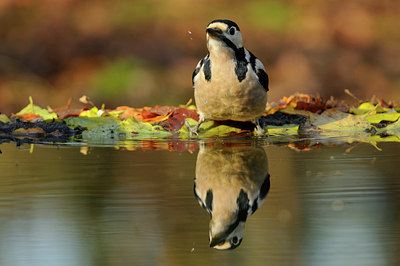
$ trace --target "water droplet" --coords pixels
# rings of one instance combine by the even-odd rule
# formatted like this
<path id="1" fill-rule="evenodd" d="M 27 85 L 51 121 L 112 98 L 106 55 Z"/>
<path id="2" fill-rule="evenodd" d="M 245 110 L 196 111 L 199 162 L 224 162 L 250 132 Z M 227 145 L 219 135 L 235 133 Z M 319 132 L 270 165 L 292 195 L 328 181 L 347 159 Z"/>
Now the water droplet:
<path id="1" fill-rule="evenodd" d="M 189 29 L 188 31 L 188 34 L 191 35 L 192 35 L 192 33 Z M 190 40 L 194 40 L 193 39 L 190 35 Z"/>

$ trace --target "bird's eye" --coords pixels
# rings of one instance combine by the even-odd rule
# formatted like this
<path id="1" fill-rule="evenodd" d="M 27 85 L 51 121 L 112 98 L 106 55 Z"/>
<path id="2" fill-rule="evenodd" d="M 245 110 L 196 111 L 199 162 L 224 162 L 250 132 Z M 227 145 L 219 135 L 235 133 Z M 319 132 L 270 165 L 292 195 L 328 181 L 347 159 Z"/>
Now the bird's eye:
<path id="1" fill-rule="evenodd" d="M 236 236 L 232 238 L 232 242 L 235 246 L 238 242 L 238 236 L 237 238 Z"/>
<path id="2" fill-rule="evenodd" d="M 229 34 L 234 35 L 235 33 L 235 28 L 233 27 L 232 26 L 229 30 Z"/>

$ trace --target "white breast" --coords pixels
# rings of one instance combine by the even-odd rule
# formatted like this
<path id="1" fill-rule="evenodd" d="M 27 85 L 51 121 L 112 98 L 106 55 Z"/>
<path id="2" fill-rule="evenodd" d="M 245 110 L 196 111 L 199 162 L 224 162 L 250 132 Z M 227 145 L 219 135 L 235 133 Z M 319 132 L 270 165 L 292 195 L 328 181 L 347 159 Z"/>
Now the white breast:
<path id="1" fill-rule="evenodd" d="M 258 78 L 252 70 L 249 63 L 247 69 L 246 78 L 240 83 L 235 73 L 235 63 L 228 54 L 221 54 L 217 57 L 210 56 L 211 64 L 211 80 L 206 82 L 202 68 L 199 74 L 200 76 L 196 81 L 194 85 L 195 91 L 195 98 L 198 112 L 203 115 L 206 119 L 221 120 L 251 121 L 262 114 L 265 110 L 267 99 L 267 95 L 262 85 L 258 82 Z"/>

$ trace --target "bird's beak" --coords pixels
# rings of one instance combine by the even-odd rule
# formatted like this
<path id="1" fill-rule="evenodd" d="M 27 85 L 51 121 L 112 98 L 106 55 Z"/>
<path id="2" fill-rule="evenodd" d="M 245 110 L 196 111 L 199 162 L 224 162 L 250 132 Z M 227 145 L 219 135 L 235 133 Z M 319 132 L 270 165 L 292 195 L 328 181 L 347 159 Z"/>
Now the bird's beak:
<path id="1" fill-rule="evenodd" d="M 206 31 L 210 36 L 218 38 L 219 37 L 223 34 L 221 29 L 219 28 L 207 28 Z"/>

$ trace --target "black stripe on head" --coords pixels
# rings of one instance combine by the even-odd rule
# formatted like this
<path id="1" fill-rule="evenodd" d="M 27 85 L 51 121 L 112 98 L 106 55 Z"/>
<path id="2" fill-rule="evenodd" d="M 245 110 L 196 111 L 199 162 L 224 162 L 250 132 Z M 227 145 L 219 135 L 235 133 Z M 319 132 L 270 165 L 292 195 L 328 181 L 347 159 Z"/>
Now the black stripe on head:
<path id="1" fill-rule="evenodd" d="M 221 36 L 220 39 L 221 40 L 230 48 L 235 52 L 235 56 L 236 54 L 238 49 L 234 43 L 230 40 L 224 36 Z"/>
<path id="2" fill-rule="evenodd" d="M 233 42 L 227 38 L 223 36 L 220 39 L 230 48 L 234 51 L 236 60 L 235 72 L 238 78 L 239 82 L 240 82 L 245 79 L 247 71 L 247 65 L 248 63 L 246 59 L 245 51 L 244 47 L 237 48 Z"/>
<path id="3" fill-rule="evenodd" d="M 240 30 L 237 24 L 234 22 L 230 20 L 224 19 L 217 19 L 209 23 L 207 27 L 211 24 L 214 23 L 220 22 L 225 24 L 229 26 L 227 27 L 232 27 L 232 26 L 236 28 L 239 32 Z"/>
<path id="4" fill-rule="evenodd" d="M 240 82 L 246 78 L 247 69 L 247 65 L 248 63 L 246 59 L 245 51 L 243 47 L 236 47 L 236 46 L 231 40 L 227 38 L 223 35 L 220 35 L 219 38 L 221 41 L 225 43 L 225 45 L 233 50 L 235 54 L 236 60 L 235 72 L 239 81 Z M 228 25 L 228 27 L 235 27 L 239 32 L 240 30 L 238 26 L 235 22 L 228 20 L 218 19 L 211 22 L 210 23 L 210 24 L 219 22 L 224 23 Z M 210 80 L 211 78 L 211 72 L 210 74 Z M 204 70 L 206 66 L 205 64 L 204 68 Z M 255 63 L 254 61 L 254 65 L 255 67 Z M 207 77 L 206 78 L 208 81 Z"/>

